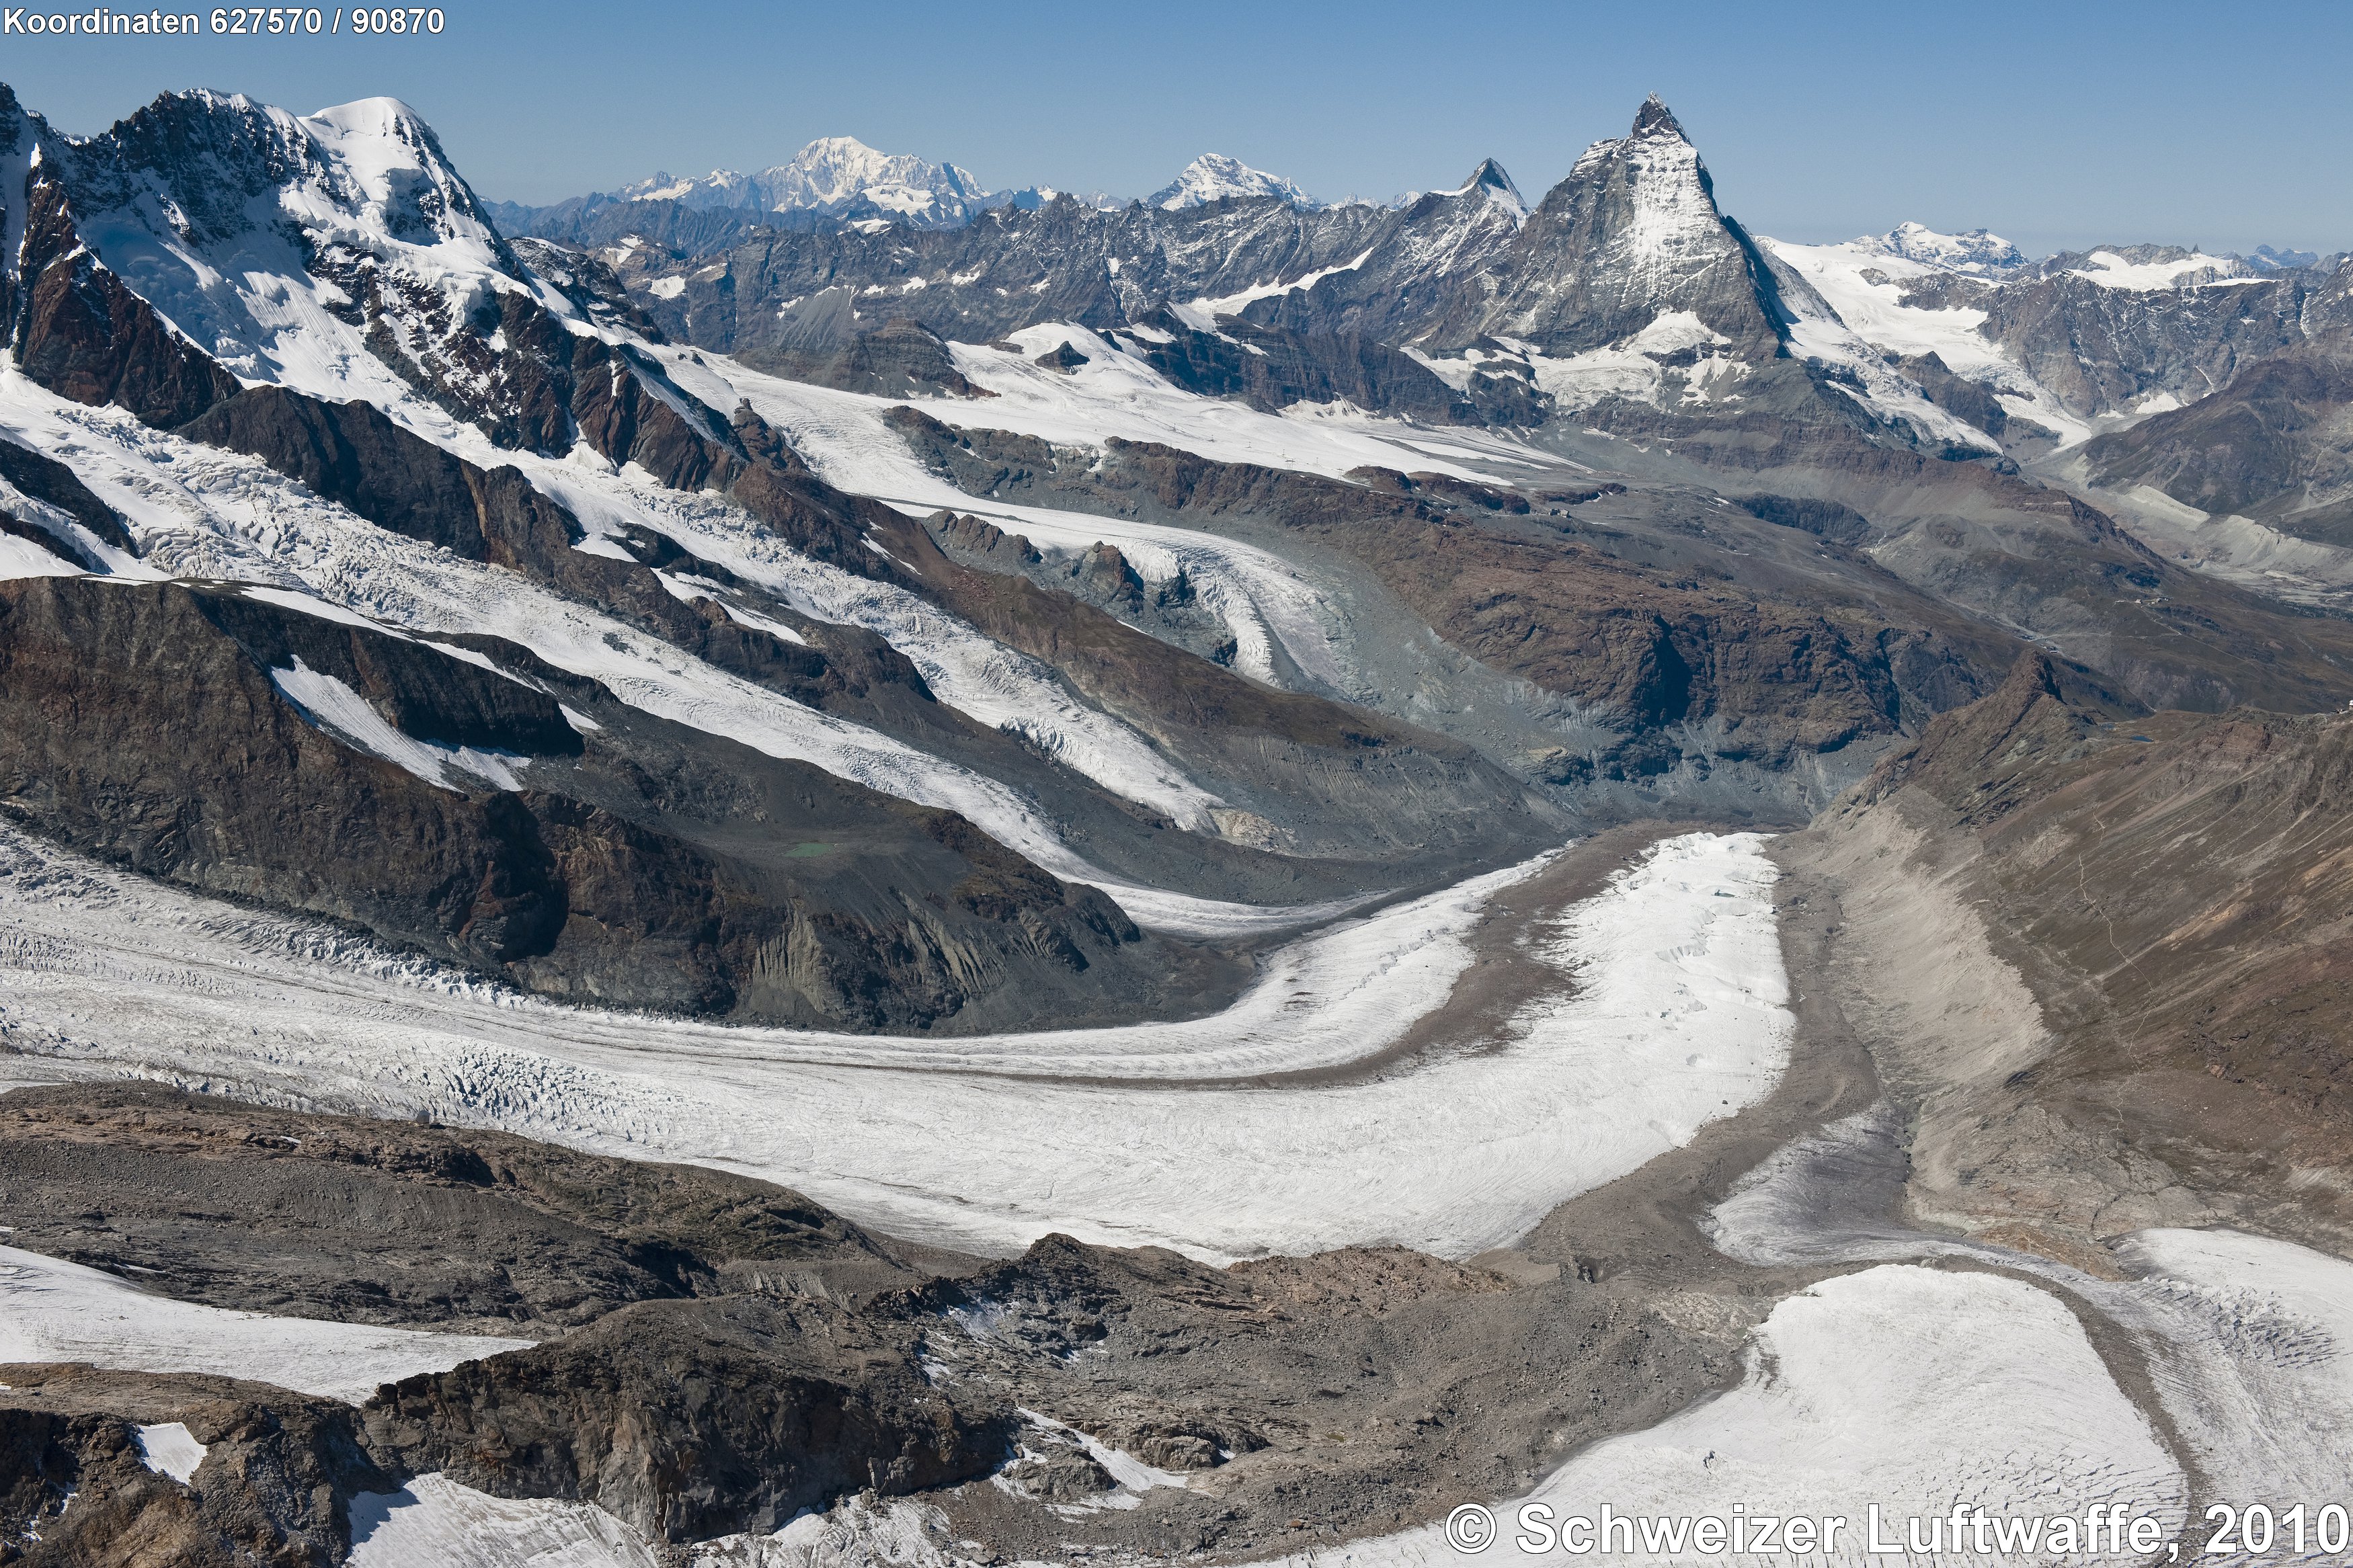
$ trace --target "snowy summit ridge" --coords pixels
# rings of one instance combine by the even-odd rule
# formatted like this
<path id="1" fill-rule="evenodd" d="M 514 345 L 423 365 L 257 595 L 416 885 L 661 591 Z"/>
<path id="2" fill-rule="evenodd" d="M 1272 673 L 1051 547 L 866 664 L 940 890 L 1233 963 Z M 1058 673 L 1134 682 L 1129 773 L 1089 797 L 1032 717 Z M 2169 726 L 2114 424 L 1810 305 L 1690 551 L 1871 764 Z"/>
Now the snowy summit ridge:
<path id="1" fill-rule="evenodd" d="M 1291 181 L 1250 166 L 1229 156 L 1214 153 L 1202 154 L 1180 173 L 1175 181 L 1145 198 L 1145 205 L 1163 210 L 1175 210 L 1208 205 L 1223 199 L 1275 197 L 1297 206 L 1314 208 L 1324 205 Z"/>
<path id="2" fill-rule="evenodd" d="M 699 178 L 675 178 L 666 172 L 621 188 L 616 195 L 622 200 L 674 200 L 691 207 L 839 215 L 873 210 L 927 226 L 958 224 L 993 204 L 992 194 L 970 172 L 950 163 L 935 163 L 910 154 L 883 153 L 849 136 L 836 136 L 811 141 L 789 161 L 750 174 L 722 169 Z"/>
<path id="3" fill-rule="evenodd" d="M 2014 244 L 1982 227 L 1959 234 L 1943 234 L 1917 222 L 1906 221 L 1883 236 L 1862 236 L 1850 243 L 1855 250 L 1883 255 L 1942 269 L 1988 277 L 2006 276 L 2027 266 L 2030 260 Z"/>

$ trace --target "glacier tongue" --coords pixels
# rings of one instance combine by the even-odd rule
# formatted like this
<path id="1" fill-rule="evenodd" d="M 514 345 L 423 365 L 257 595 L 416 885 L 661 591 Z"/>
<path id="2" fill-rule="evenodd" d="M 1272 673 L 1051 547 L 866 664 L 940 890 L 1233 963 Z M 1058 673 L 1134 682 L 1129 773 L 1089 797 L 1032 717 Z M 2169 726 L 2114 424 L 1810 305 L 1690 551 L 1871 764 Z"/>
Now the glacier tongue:
<path id="1" fill-rule="evenodd" d="M 902 1236 L 988 1251 L 1014 1251 L 1052 1230 L 1114 1245 L 1165 1244 L 1208 1259 L 1397 1242 L 1459 1259 L 1511 1241 L 1567 1197 L 1627 1173 L 1767 1092 L 1782 1072 L 1791 1030 L 1764 841 L 1754 834 L 1677 838 L 1534 936 L 1524 959 L 1543 986 L 1506 1024 L 1367 1077 L 1268 1086 L 1264 1075 L 1377 1048 L 1445 1003 L 1492 885 L 1469 887 L 1304 943 L 1291 968 L 1228 1015 L 1190 1024 L 965 1039 L 809 1035 L 596 1012 L 519 997 L 362 942 L 315 921 L 258 916 L 81 860 L 0 827 L 0 952 L 6 952 L 16 1037 L 64 1073 L 127 1073 L 364 1114 L 414 1113 L 632 1156 L 712 1163 L 792 1185 L 840 1212 Z M 1364 974 L 1358 985 L 1313 984 L 1300 999 L 1289 980 L 1324 969 Z M 1243 1068 L 1243 1078 L 1187 1079 L 1203 1065 Z"/>

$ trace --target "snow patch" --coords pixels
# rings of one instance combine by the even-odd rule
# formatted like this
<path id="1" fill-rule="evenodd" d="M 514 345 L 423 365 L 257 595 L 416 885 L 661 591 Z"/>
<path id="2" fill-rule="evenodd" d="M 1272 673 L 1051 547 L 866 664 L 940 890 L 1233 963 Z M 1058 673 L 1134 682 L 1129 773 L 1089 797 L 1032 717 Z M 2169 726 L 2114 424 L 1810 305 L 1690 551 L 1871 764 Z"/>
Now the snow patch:
<path id="1" fill-rule="evenodd" d="M 2201 282 L 2257 281 L 2257 278 L 2240 276 L 2252 270 L 2235 258 L 2194 252 L 2174 259 L 2133 263 L 2112 251 L 2097 250 L 2086 256 L 2087 266 L 2072 269 L 2072 275 L 2086 279 L 2105 288 L 2138 291 L 2178 289 L 2186 281 Z"/>
<path id="2" fill-rule="evenodd" d="M 185 1424 L 175 1422 L 135 1426 L 134 1439 L 143 1464 L 152 1471 L 188 1485 L 207 1451 L 207 1446 L 196 1441 Z"/>
<path id="3" fill-rule="evenodd" d="M 383 1384 L 531 1345 L 528 1340 L 448 1334 L 224 1310 L 148 1294 L 108 1273 L 16 1248 L 0 1246 L 0 1363 L 86 1362 L 101 1368 L 160 1373 L 188 1372 L 249 1380 L 361 1405 Z"/>
<path id="4" fill-rule="evenodd" d="M 440 745 L 414 739 L 392 725 L 361 694 L 337 678 L 308 668 L 298 656 L 291 669 L 270 669 L 271 682 L 311 726 L 358 750 L 389 762 L 434 786 L 464 794 L 463 784 L 451 782 L 452 770 L 477 783 L 502 791 L 517 791 L 524 787 L 512 765 L 525 760 L 516 754 Z"/>

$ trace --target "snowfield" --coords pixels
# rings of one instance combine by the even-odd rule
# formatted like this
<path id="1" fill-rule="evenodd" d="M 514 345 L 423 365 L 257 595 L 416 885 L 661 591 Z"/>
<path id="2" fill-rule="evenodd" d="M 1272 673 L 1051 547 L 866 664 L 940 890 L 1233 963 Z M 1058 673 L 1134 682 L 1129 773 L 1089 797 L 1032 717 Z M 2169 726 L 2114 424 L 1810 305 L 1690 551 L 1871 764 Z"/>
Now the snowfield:
<path id="1" fill-rule="evenodd" d="M 1143 579 L 1161 583 L 1184 573 L 1235 638 L 1237 669 L 1267 684 L 1282 685 L 1273 653 L 1277 646 L 1303 674 L 1336 689 L 1355 690 L 1341 610 L 1293 565 L 1270 552 L 1196 531 L 969 496 L 924 467 L 883 416 L 905 402 L 840 392 L 763 375 L 718 356 L 663 353 L 667 372 L 698 397 L 730 408 L 739 397 L 788 438 L 816 473 L 837 489 L 884 501 L 911 515 L 924 516 L 944 509 L 983 517 L 1046 548 L 1080 551 L 1100 541 L 1116 545 Z M 1023 410 L 954 400 L 923 400 L 922 410 L 947 422 L 1004 428 L 1089 447 L 1100 445 L 1103 430 L 1087 437 L 1089 409 L 1069 405 L 1073 393 L 1047 386 L 1037 395 L 1040 401 L 1060 391 L 1059 419 L 999 418 Z M 1065 380 L 1013 357 L 978 351 L 1007 362 L 1003 377 Z M 1292 424 L 1231 405 L 1216 405 L 1289 431 Z M 1166 388 L 1171 396 L 1209 402 Z"/>
<path id="2" fill-rule="evenodd" d="M 2150 1229 L 2126 1237 L 2116 1247 L 2119 1262 L 2138 1278 L 2106 1280 L 2041 1257 L 1968 1239 L 1912 1231 L 1896 1217 L 1897 1196 L 1907 1172 L 1901 1113 L 1885 1101 L 1784 1147 L 1742 1180 L 1704 1225 L 1719 1249 L 1747 1263 L 1818 1265 L 1932 1257 L 1963 1258 L 2035 1275 L 2084 1300 L 2125 1332 L 2147 1360 L 2158 1400 L 2200 1469 L 2211 1499 L 2266 1502 L 2277 1514 L 2299 1499 L 2336 1500 L 2353 1465 L 2353 1264 L 2286 1242 L 2226 1230 Z M 2326 1552 L 2299 1557 L 2281 1543 L 2263 1563 L 2333 1562 Z M 2210 1560 L 2225 1563 L 2257 1561 L 2223 1552 Z"/>
<path id="3" fill-rule="evenodd" d="M 969 1039 L 807 1035 L 572 1009 L 504 992 L 302 919 L 260 916 L 102 868 L 9 832 L 0 833 L 0 1026 L 7 1044 L 64 1076 L 132 1074 L 271 1102 L 495 1127 L 597 1152 L 712 1164 L 780 1182 L 887 1232 L 992 1252 L 1013 1252 L 1051 1230 L 1116 1245 L 1165 1244 L 1210 1260 L 1391 1241 L 1460 1258 L 1513 1240 L 1564 1199 L 1624 1173 L 1767 1092 L 1785 1064 L 1790 1025 L 1762 839 L 1754 835 L 1672 838 L 1597 896 L 1529 934 L 1525 956 L 1558 979 L 1504 1026 L 1341 1082 L 1270 1083 L 1285 1072 L 1335 1073 L 1376 1055 L 1442 1005 L 1471 956 L 1466 935 L 1505 876 L 1485 878 L 1295 943 L 1228 1014 L 1192 1023 Z"/>
<path id="4" fill-rule="evenodd" d="M 667 1560 L 627 1525 L 594 1504 L 548 1500 L 507 1500 L 475 1490 L 438 1473 L 419 1477 L 396 1494 L 359 1494 L 351 1510 L 354 1542 L 349 1568 L 657 1568 Z M 691 1568 L 942 1568 L 976 1563 L 955 1551 L 945 1516 L 934 1507 L 901 1499 L 882 1499 L 871 1506 L 854 1497 L 822 1515 L 804 1514 L 772 1536 L 733 1535 L 691 1543 L 683 1561 Z"/>
<path id="5" fill-rule="evenodd" d="M 113 1274 L 13 1247 L 0 1247 L 0 1363 L 86 1363 L 106 1369 L 195 1373 L 247 1379 L 361 1405 L 382 1384 L 534 1343 L 530 1340 L 451 1334 L 229 1310 L 148 1294 Z M 160 1428 L 150 1458 L 156 1468 L 192 1458 Z M 177 1437 L 202 1456 L 183 1426 Z"/>

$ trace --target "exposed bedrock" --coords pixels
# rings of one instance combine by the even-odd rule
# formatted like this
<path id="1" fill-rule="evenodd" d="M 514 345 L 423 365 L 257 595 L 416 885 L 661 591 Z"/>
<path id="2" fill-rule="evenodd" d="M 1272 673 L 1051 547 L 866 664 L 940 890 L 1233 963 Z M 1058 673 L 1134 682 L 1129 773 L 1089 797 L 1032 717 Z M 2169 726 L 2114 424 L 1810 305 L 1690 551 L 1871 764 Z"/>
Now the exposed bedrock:
<path id="1" fill-rule="evenodd" d="M 810 556 L 924 596 L 1058 671 L 1084 700 L 1136 725 L 1229 805 L 1230 841 L 1130 847 L 1130 811 L 1007 737 L 935 701 L 914 666 L 874 632 L 811 621 L 660 535 L 637 530 L 619 538 L 629 561 L 575 549 L 579 525 L 512 468 L 483 470 L 421 440 L 364 403 L 330 405 L 278 388 L 253 388 L 217 406 L 179 433 L 248 454 L 385 527 L 518 572 L 624 618 L 744 679 L 1030 789 L 1115 867 L 1248 897 L 1309 900 L 1350 886 L 1360 874 L 1346 863 L 1377 859 L 1409 879 L 1506 856 L 1556 835 L 1555 816 L 1510 777 L 1461 745 L 1316 696 L 1271 691 L 1204 659 L 1138 634 L 1066 593 L 1036 589 L 955 565 L 902 513 L 828 487 L 748 408 L 729 422 L 679 413 L 683 395 L 656 391 L 657 367 L 593 342 L 580 352 L 609 353 L 573 396 L 584 439 L 683 489 L 719 484 L 753 516 Z M 691 574 L 723 597 L 797 627 L 803 642 L 792 643 L 732 618 L 716 597 L 682 601 L 652 569 Z M 1282 852 L 1283 864 L 1251 865 L 1250 850 Z"/>
<path id="2" fill-rule="evenodd" d="M 398 1484 L 369 1454 L 361 1436 L 361 1412 L 335 1401 L 304 1396 L 262 1384 L 206 1375 L 104 1372 L 84 1365 L 11 1365 L 0 1408 L 0 1562 L 26 1568 L 237 1568 L 262 1563 L 280 1568 L 327 1568 L 344 1560 L 351 1544 L 350 1500 L 355 1493 L 391 1490 Z M 185 1481 L 150 1464 L 139 1428 L 177 1423 L 204 1451 L 198 1468 Z"/>
<path id="3" fill-rule="evenodd" d="M 934 1255 L 879 1237 L 788 1189 L 713 1170 L 587 1154 L 502 1133 L 262 1108 L 139 1082 L 27 1089 L 0 1096 L 0 1179 L 16 1245 L 141 1279 L 179 1299 L 232 1310 L 526 1337 L 561 1334 L 627 1304 L 772 1289 L 849 1302 L 922 1281 Z"/>
<path id="4" fill-rule="evenodd" d="M 211 589 L 46 577 L 0 585 L 0 798 L 19 820 L 134 869 L 233 895 L 353 921 L 391 940 L 560 997 L 855 1027 L 982 1026 L 1165 996 L 1189 967 L 1160 954 L 1099 891 L 1058 882 L 949 813 L 912 805 L 726 743 L 654 735 L 642 725 L 591 750 L 543 690 L 424 645 Z M 406 743 L 438 783 L 362 748 Z M 306 710 L 303 680 L 338 682 L 348 698 Z"/>
<path id="5" fill-rule="evenodd" d="M 2090 475 L 2102 485 L 2122 489 L 2146 483 L 2205 513 L 2246 515 L 2304 539 L 2353 548 L 2353 330 L 2341 330 L 2306 341 L 2242 372 L 2228 386 L 2183 408 L 2158 414 L 2131 427 L 2097 437 L 2082 449 Z"/>
<path id="6" fill-rule="evenodd" d="M 746 352 L 743 363 L 778 375 L 847 391 L 890 396 L 931 394 L 972 397 L 990 396 L 969 382 L 956 367 L 944 340 L 911 317 L 893 317 L 878 327 L 862 329 L 821 318 L 772 345 Z M 841 313 L 851 314 L 849 298 L 837 294 Z"/>
<path id="7" fill-rule="evenodd" d="M 229 1443 L 195 1474 L 206 1508 L 241 1508 L 335 1542 L 353 1491 L 385 1491 L 429 1470 L 501 1497 L 590 1499 L 660 1542 L 767 1529 L 863 1493 L 923 1493 L 1008 1555 L 1038 1558 L 1069 1537 L 1139 1551 L 1248 1550 L 1292 1528 L 1353 1534 L 1435 1518 L 1466 1491 L 1509 1496 L 1586 1441 L 1646 1426 L 1737 1375 L 1740 1314 L 1662 1311 L 1639 1290 L 1515 1255 L 1461 1265 L 1398 1247 L 1364 1247 L 1215 1268 L 1163 1250 L 1097 1247 L 1055 1235 L 995 1264 L 910 1249 L 861 1231 L 790 1192 L 707 1170 L 595 1159 L 496 1134 L 259 1108 L 143 1085 L 97 1083 L 0 1096 L 0 1184 L 36 1188 L 16 1243 L 137 1271 L 151 1289 L 218 1304 L 427 1323 L 437 1304 L 545 1338 L 542 1343 L 382 1387 L 363 1411 L 216 1380 L 121 1373 L 11 1373 L 0 1423 L 38 1424 L 79 1379 L 84 1410 L 121 1422 L 185 1421 L 198 1441 Z M 101 1468 L 97 1441 L 56 1442 L 46 1426 L 27 1453 L 0 1447 L 0 1507 L 69 1543 L 91 1521 L 186 1494 L 136 1462 Z M 301 1495 L 272 1493 L 212 1405 L 231 1394 L 314 1449 Z M 1103 1508 L 1112 1479 L 1080 1447 L 1081 1433 L 1193 1482 L 1152 1489 L 1140 1508 Z M 110 1161 L 136 1174 L 100 1209 L 73 1213 Z M 45 1475 L 84 1489 L 61 1521 Z M 132 1563 L 92 1549 L 44 1561 Z M 1082 1520 L 1050 1510 L 1055 1502 L 1096 1505 Z"/>
<path id="8" fill-rule="evenodd" d="M 150 425 L 167 427 L 183 423 L 238 390 L 235 379 L 178 333 L 80 243 L 65 184 L 51 165 L 43 163 L 26 176 L 23 242 L 15 266 L 23 297 L 11 323 L 15 330 L 14 358 L 26 374 L 59 395 L 83 404 L 117 403 Z"/>
<path id="9" fill-rule="evenodd" d="M 2215 710 L 2243 704 L 2299 712 L 2353 694 L 2353 634 L 2340 616 L 2318 616 L 2214 578 L 2156 553 L 2096 507 L 1984 462 L 1955 461 L 1870 440 L 1851 398 L 1792 385 L 1776 394 L 1758 383 L 1762 369 L 1748 381 L 1739 413 L 1704 419 L 1623 401 L 1597 412 L 1620 440 L 1542 437 L 1578 457 L 1656 481 L 1838 506 L 1869 523 L 1857 554 L 1947 616 L 1974 621 L 1984 634 L 2023 637 L 2097 675 L 2121 699 L 2150 707 Z M 1778 376 L 1820 378 L 1820 369 L 1784 361 Z M 2327 467 L 2325 435 L 2312 444 L 2310 461 Z"/>
<path id="10" fill-rule="evenodd" d="M 590 1500 L 657 1540 L 691 1540 L 740 1531 L 775 1531 L 798 1513 L 865 1489 L 897 1495 L 982 1478 L 1006 1458 L 1016 1420 L 1007 1401 L 934 1388 L 919 1363 L 922 1328 L 900 1316 L 853 1311 L 823 1300 L 744 1294 L 691 1303 L 651 1303 L 624 1308 L 557 1342 L 404 1381 L 380 1393 L 364 1417 L 372 1445 L 412 1472 L 435 1470 L 494 1495 Z"/>

